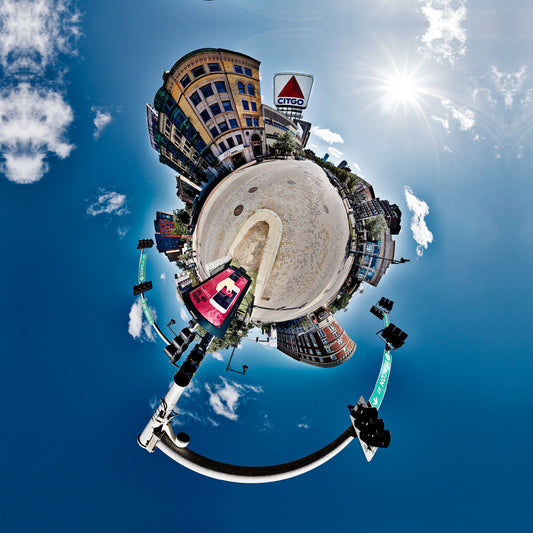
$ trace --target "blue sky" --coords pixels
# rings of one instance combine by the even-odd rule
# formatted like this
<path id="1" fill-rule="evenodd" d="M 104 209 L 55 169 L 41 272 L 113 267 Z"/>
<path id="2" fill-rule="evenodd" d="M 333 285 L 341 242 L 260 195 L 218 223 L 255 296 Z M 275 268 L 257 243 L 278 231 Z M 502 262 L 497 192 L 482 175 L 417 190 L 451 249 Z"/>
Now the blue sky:
<path id="1" fill-rule="evenodd" d="M 326 531 L 337 529 L 408 531 L 519 531 L 529 519 L 532 466 L 532 364 L 528 344 L 528 310 L 531 297 L 531 229 L 533 89 L 530 23 L 533 12 L 527 1 L 409 0 L 395 2 L 352 0 L 317 1 L 179 0 L 83 2 L 2 0 L 0 4 L 1 121 L 0 217 L 4 230 L 2 332 L 1 410 L 4 427 L 1 460 L 0 524 L 5 531 L 155 531 L 168 526 L 200 532 Z M 162 73 L 183 55 L 202 46 L 237 50 L 260 60 L 264 103 L 272 104 L 272 74 L 292 70 L 314 74 L 315 82 L 305 118 L 315 125 L 309 144 L 319 155 L 327 151 L 336 164 L 343 158 L 373 184 L 377 195 L 401 206 L 404 227 L 396 242 L 398 254 L 412 262 L 391 268 L 377 289 L 369 287 L 338 318 L 358 344 L 355 356 L 343 366 L 328 370 L 301 366 L 279 352 L 247 342 L 234 355 L 234 366 L 249 365 L 245 378 L 224 373 L 228 352 L 204 361 L 177 421 L 191 436 L 191 448 L 213 458 L 244 464 L 286 462 L 320 448 L 349 426 L 347 404 L 370 394 L 379 370 L 382 347 L 374 334 L 381 325 L 367 310 L 383 295 L 396 301 L 391 320 L 409 333 L 405 347 L 395 353 L 388 392 L 380 411 L 392 434 L 392 444 L 367 465 L 356 442 L 323 467 L 293 480 L 260 486 L 226 484 L 190 473 L 158 451 L 148 455 L 135 441 L 150 417 L 153 403 L 165 394 L 173 374 L 160 345 L 144 329 L 131 292 L 138 262 L 137 239 L 151 237 L 155 211 L 178 208 L 172 171 L 160 164 L 148 141 L 144 108 L 160 86 Z M 147 295 L 161 322 L 183 319 L 173 291 L 173 266 L 152 250 L 147 275 L 156 288 Z"/>

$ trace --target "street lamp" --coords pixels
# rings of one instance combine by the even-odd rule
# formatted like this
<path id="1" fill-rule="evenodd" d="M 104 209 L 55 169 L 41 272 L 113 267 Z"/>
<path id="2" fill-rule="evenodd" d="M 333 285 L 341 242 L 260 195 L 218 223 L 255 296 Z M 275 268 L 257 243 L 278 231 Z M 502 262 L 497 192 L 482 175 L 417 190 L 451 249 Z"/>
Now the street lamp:
<path id="1" fill-rule="evenodd" d="M 385 257 L 380 256 L 364 252 L 358 251 L 357 250 L 350 253 L 366 256 L 367 256 L 384 260 L 390 261 L 391 264 L 402 264 L 408 262 L 410 262 L 410 260 L 403 257 L 399 260 L 390 259 Z"/>
<path id="2" fill-rule="evenodd" d="M 233 349 L 229 360 L 226 368 L 226 372 L 229 371 L 236 373 L 241 374 L 244 376 L 248 367 L 247 365 L 243 365 L 243 369 L 242 371 L 238 371 L 231 368 L 230 367 L 234 352 L 237 347 L 237 343 L 233 345 Z"/>

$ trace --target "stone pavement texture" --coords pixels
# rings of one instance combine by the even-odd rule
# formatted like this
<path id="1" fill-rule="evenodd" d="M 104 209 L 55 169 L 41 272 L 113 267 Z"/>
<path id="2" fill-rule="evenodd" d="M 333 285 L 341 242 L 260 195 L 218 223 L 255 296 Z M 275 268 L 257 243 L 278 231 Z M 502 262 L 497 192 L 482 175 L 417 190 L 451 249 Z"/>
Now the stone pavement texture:
<path id="1" fill-rule="evenodd" d="M 333 299 L 349 272 L 353 258 L 346 255 L 350 230 L 346 210 L 339 195 L 319 166 L 310 161 L 277 160 L 267 161 L 238 170 L 227 177 L 214 189 L 206 201 L 199 217 L 193 241 L 202 280 L 209 275 L 206 265 L 228 254 L 233 243 L 239 242 L 235 249 L 241 257 L 248 238 L 255 264 L 261 255 L 260 244 L 267 239 L 258 237 L 259 227 L 242 237 L 239 231 L 250 217 L 261 210 L 267 210 L 276 214 L 281 221 L 281 237 L 274 253 L 273 264 L 261 290 L 262 294 L 257 294 L 252 318 L 264 322 L 278 322 L 300 317 Z M 264 234 L 264 226 L 259 233 Z"/>

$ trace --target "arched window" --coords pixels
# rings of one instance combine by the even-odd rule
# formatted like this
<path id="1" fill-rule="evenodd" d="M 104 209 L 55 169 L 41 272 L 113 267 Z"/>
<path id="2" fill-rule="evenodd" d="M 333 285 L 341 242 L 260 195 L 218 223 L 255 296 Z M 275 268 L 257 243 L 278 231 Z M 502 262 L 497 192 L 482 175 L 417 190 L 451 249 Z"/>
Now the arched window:
<path id="1" fill-rule="evenodd" d="M 239 81 L 237 84 L 239 94 L 245 94 L 245 88 L 243 83 Z"/>
<path id="2" fill-rule="evenodd" d="M 248 94 L 252 96 L 256 95 L 255 94 L 254 88 L 252 84 L 248 84 Z"/>

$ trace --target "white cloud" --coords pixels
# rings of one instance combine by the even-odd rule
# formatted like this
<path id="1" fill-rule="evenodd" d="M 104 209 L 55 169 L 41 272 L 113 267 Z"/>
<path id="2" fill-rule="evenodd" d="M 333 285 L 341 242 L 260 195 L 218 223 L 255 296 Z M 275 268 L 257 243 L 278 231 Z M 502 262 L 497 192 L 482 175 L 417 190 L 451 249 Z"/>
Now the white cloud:
<path id="1" fill-rule="evenodd" d="M 410 225 L 413 237 L 417 244 L 417 254 L 420 258 L 423 254 L 423 249 L 427 249 L 429 244 L 433 242 L 433 234 L 428 228 L 424 219 L 429 213 L 429 208 L 426 202 L 417 198 L 409 187 L 405 185 L 404 191 L 406 202 L 409 210 L 412 212 L 411 225 Z"/>
<path id="2" fill-rule="evenodd" d="M 256 393 L 263 392 L 261 387 L 255 387 L 247 385 L 242 385 L 235 382 L 230 382 L 221 377 L 222 384 L 215 384 L 212 389 L 209 384 L 205 384 L 205 389 L 208 393 L 209 397 L 209 402 L 215 413 L 234 421 L 238 420 L 238 416 L 236 412 L 240 402 L 244 398 L 244 394 L 251 391 Z"/>
<path id="3" fill-rule="evenodd" d="M 340 158 L 343 154 L 342 152 L 334 147 L 329 146 L 328 149 L 328 150 L 333 157 L 335 157 Z"/>
<path id="4" fill-rule="evenodd" d="M 166 275 L 165 273 L 161 273 L 160 278 L 160 279 L 164 280 L 166 279 Z"/>
<path id="5" fill-rule="evenodd" d="M 154 410 L 159 403 L 159 399 L 154 395 L 150 398 L 149 405 L 152 411 L 153 410 Z"/>
<path id="6" fill-rule="evenodd" d="M 439 122 L 448 133 L 449 131 L 449 122 L 447 118 L 443 118 L 435 116 L 431 116 L 430 118 L 435 121 Z"/>
<path id="7" fill-rule="evenodd" d="M 128 214 L 129 212 L 126 205 L 126 196 L 113 191 L 108 191 L 104 189 L 100 189 L 97 197 L 95 201 L 91 203 L 87 209 L 87 214 L 94 216 L 101 214 L 107 214 L 120 216 Z"/>
<path id="8" fill-rule="evenodd" d="M 184 307 L 181 307 L 180 310 L 180 317 L 182 321 L 187 322 L 190 320 L 189 314 L 188 313 Z"/>
<path id="9" fill-rule="evenodd" d="M 444 146 L 443 149 L 445 151 L 451 153 L 453 153 L 453 150 L 448 146 Z"/>
<path id="10" fill-rule="evenodd" d="M 523 82 L 527 69 L 524 65 L 516 72 L 512 73 L 504 73 L 499 71 L 494 65 L 491 69 L 495 84 L 499 92 L 503 95 L 506 109 L 511 109 L 516 95 L 519 91 L 523 83 Z"/>
<path id="11" fill-rule="evenodd" d="M 424 34 L 421 39 L 425 50 L 441 64 L 447 62 L 453 65 L 458 57 L 465 55 L 466 49 L 467 32 L 462 25 L 467 17 L 467 11 L 465 5 L 465 0 L 418 0 L 423 4 L 420 10 L 429 24 Z"/>
<path id="12" fill-rule="evenodd" d="M 270 420 L 268 414 L 264 414 L 263 419 L 263 421 L 261 427 L 259 428 L 259 432 L 265 432 L 270 433 L 274 427 L 274 426 Z"/>
<path id="13" fill-rule="evenodd" d="M 95 139 L 98 139 L 106 126 L 112 122 L 112 117 L 110 112 L 106 111 L 102 108 L 94 106 L 90 109 L 95 113 L 95 117 L 93 121 L 95 128 L 93 135 Z"/>
<path id="14" fill-rule="evenodd" d="M 140 299 L 137 299 L 132 305 L 129 315 L 128 332 L 133 338 L 143 341 L 146 340 L 151 342 L 155 341 L 151 325 L 147 322 L 142 309 Z M 154 309 L 148 307 L 155 321 L 157 317 Z"/>
<path id="15" fill-rule="evenodd" d="M 224 360 L 222 354 L 219 352 L 213 352 L 211 354 L 213 358 L 219 361 L 223 361 Z"/>
<path id="16" fill-rule="evenodd" d="M 322 129 L 317 126 L 311 126 L 311 133 L 319 138 L 329 144 L 340 143 L 344 143 L 343 138 L 337 133 L 332 132 L 328 129 Z"/>
<path id="17" fill-rule="evenodd" d="M 25 184 L 37 181 L 47 172 L 48 168 L 45 158 L 49 152 L 64 160 L 74 147 L 65 140 L 66 130 L 74 118 L 70 107 L 57 92 L 49 89 L 37 89 L 26 83 L 21 83 L 15 88 L 0 93 L 0 144 L 5 161 L 2 167 L 2 172 L 12 181 Z"/>
<path id="18" fill-rule="evenodd" d="M 117 233 L 120 239 L 123 239 L 129 231 L 130 229 L 130 227 L 120 226 L 117 229 Z"/>
<path id="19" fill-rule="evenodd" d="M 465 131 L 471 130 L 475 124 L 475 116 L 474 112 L 469 109 L 465 107 L 456 107 L 449 99 L 442 98 L 441 102 L 445 109 L 451 113 L 451 117 L 459 122 L 460 130 Z"/>
<path id="20" fill-rule="evenodd" d="M 300 423 L 296 426 L 299 428 L 305 429 L 309 429 L 310 427 L 310 425 L 306 423 Z"/>
<path id="21" fill-rule="evenodd" d="M 54 68 L 59 54 L 75 54 L 75 43 L 80 34 L 79 27 L 79 15 L 70 8 L 71 4 L 68 0 L 3 0 L 0 6 L 0 61 L 3 71 L 3 89 L 0 95 L 0 150 L 5 161 L 0 168 L 7 178 L 18 183 L 28 184 L 40 180 L 48 170 L 46 159 L 50 153 L 62 159 L 69 155 L 73 147 L 66 139 L 67 128 L 73 120 L 72 110 L 60 93 L 61 79 L 65 71 Z"/>
<path id="22" fill-rule="evenodd" d="M 358 176 L 363 177 L 362 171 L 360 167 L 357 163 L 352 162 L 351 165 L 349 165 L 353 172 L 354 170 L 355 172 Z"/>

